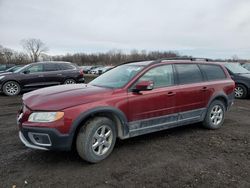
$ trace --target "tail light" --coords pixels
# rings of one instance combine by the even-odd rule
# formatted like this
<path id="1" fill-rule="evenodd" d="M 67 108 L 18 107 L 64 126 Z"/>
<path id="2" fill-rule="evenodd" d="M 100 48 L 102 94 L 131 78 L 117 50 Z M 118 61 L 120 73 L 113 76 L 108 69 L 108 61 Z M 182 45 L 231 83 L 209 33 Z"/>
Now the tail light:
<path id="1" fill-rule="evenodd" d="M 85 76 L 84 75 L 83 70 L 81 68 L 79 71 L 81 77 Z"/>

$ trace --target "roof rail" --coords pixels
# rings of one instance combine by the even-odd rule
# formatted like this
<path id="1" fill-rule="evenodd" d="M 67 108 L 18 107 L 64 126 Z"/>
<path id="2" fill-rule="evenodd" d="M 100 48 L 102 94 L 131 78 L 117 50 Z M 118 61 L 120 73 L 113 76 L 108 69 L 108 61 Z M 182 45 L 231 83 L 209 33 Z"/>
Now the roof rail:
<path id="1" fill-rule="evenodd" d="M 171 58 L 165 58 L 159 59 L 159 61 L 170 60 L 183 60 L 198 61 L 213 61 L 211 59 L 205 58 L 200 58 L 186 57 L 175 57 Z"/>
<path id="2" fill-rule="evenodd" d="M 137 60 L 129 61 L 119 64 L 121 65 L 126 64 L 139 62 L 148 61 L 156 61 L 154 60 L 150 60 L 140 59 L 142 60 Z"/>

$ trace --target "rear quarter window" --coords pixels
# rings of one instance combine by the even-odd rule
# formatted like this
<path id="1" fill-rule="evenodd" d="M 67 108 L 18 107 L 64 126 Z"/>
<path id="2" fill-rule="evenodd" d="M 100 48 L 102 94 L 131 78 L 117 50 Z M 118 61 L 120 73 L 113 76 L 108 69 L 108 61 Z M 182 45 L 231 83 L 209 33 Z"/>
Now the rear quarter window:
<path id="1" fill-rule="evenodd" d="M 64 64 L 60 64 L 61 70 L 73 70 L 77 68 L 74 66 L 75 65 L 65 63 Z"/>
<path id="2" fill-rule="evenodd" d="M 200 65 L 201 70 L 203 71 L 206 76 L 208 80 L 208 81 L 217 80 L 225 79 L 226 77 L 226 75 L 224 71 L 221 66 L 217 65 L 211 65 L 203 64 L 205 65 Z"/>

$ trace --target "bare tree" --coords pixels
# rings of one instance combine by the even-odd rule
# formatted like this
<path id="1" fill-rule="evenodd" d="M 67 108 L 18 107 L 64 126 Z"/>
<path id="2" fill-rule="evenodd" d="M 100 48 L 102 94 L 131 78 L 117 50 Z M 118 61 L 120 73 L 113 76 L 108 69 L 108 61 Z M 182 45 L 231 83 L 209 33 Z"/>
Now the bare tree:
<path id="1" fill-rule="evenodd" d="M 39 39 L 32 38 L 30 39 L 23 39 L 21 42 L 22 47 L 27 51 L 32 61 L 33 62 L 37 62 L 39 59 L 40 55 L 41 55 L 46 52 L 48 51 L 48 49 L 43 42 Z"/>

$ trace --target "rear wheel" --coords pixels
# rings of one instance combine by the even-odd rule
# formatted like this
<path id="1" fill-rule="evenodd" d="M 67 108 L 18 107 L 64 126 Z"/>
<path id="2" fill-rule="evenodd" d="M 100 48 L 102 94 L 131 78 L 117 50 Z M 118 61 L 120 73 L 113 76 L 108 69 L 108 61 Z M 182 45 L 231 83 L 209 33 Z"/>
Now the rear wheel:
<path id="1" fill-rule="evenodd" d="M 223 102 L 219 100 L 216 100 L 211 103 L 209 108 L 208 109 L 206 116 L 203 122 L 203 126 L 209 129 L 218 129 L 223 125 L 225 116 L 225 106 L 224 102 Z"/>
<path id="2" fill-rule="evenodd" d="M 244 85 L 238 84 L 235 88 L 235 98 L 242 99 L 247 97 L 247 89 Z"/>
<path id="3" fill-rule="evenodd" d="M 5 95 L 10 96 L 15 96 L 19 94 L 21 90 L 20 86 L 17 82 L 13 81 L 7 81 L 3 86 L 3 91 Z"/>
<path id="4" fill-rule="evenodd" d="M 76 81 L 73 79 L 66 79 L 64 82 L 64 84 L 76 84 Z"/>
<path id="5" fill-rule="evenodd" d="M 76 143 L 76 147 L 77 151 L 81 158 L 91 163 L 96 163 L 108 157 L 109 155 L 112 151 L 114 147 L 116 139 L 116 132 L 114 122 L 109 119 L 105 117 L 97 117 L 93 119 L 86 123 L 86 126 L 83 126 L 80 130 L 77 136 Z"/>

